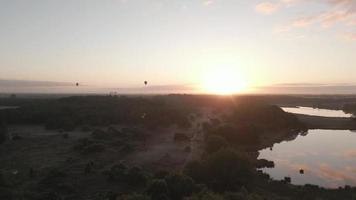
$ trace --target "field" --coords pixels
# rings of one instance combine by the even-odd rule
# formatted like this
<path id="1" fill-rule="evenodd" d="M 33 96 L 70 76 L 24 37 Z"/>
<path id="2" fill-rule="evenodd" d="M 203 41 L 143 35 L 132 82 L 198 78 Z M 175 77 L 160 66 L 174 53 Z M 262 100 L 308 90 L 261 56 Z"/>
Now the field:
<path id="1" fill-rule="evenodd" d="M 326 119 L 291 115 L 274 105 L 288 104 L 306 104 L 310 101 L 315 102 L 315 98 L 293 97 L 250 96 L 222 97 L 218 96 L 169 95 L 165 96 L 86 96 L 51 98 L 1 98 L 1 106 L 18 106 L 18 108 L 0 110 L 2 142 L 0 146 L 0 199 L 44 199 L 102 200 L 131 199 L 170 199 L 174 200 L 187 199 L 312 199 L 352 199 L 355 195 L 356 188 L 325 189 L 310 185 L 296 186 L 289 184 L 288 179 L 281 181 L 272 180 L 258 168 L 273 166 L 273 162 L 257 159 L 258 151 L 271 146 L 275 143 L 293 138 L 310 127 L 317 128 L 328 126 L 335 128 L 355 127 L 353 121 L 344 122 L 333 119 Z M 328 106 L 331 100 L 326 98 L 321 101 L 324 106 Z"/>

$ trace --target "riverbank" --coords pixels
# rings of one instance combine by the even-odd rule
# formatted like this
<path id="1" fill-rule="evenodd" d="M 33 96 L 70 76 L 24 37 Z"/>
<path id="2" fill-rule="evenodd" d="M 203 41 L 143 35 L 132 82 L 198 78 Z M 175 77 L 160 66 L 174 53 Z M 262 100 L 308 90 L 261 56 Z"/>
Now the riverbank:
<path id="1" fill-rule="evenodd" d="M 356 120 L 352 118 L 348 118 L 328 117 L 313 116 L 300 114 L 295 114 L 300 121 L 306 125 L 308 129 L 321 129 L 342 130 L 356 130 Z"/>

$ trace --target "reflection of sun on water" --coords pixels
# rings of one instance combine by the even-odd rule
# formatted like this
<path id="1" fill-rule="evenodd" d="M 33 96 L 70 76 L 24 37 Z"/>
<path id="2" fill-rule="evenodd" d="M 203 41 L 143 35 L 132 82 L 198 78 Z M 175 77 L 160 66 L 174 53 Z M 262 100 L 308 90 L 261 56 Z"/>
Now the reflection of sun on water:
<path id="1" fill-rule="evenodd" d="M 241 78 L 239 73 L 238 73 L 234 70 L 230 68 L 217 68 L 213 69 L 208 69 L 204 75 L 202 85 L 204 92 L 222 95 L 226 95 L 240 93 L 246 90 L 247 86 L 246 82 Z"/>

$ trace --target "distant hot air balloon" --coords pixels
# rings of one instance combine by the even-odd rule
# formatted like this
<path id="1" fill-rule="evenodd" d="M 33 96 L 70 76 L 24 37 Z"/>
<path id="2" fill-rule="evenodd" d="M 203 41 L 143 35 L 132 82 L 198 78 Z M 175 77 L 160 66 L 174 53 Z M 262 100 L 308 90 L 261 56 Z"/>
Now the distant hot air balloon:
<path id="1" fill-rule="evenodd" d="M 147 85 L 148 83 L 148 81 L 144 81 L 144 84 Z"/>
<path id="2" fill-rule="evenodd" d="M 79 83 L 76 83 L 77 88 L 79 85 Z"/>

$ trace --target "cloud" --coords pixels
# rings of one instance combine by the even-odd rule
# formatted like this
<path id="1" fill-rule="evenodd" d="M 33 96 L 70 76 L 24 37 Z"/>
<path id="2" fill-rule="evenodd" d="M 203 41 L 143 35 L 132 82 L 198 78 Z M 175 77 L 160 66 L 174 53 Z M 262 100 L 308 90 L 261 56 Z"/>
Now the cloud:
<path id="1" fill-rule="evenodd" d="M 343 38 L 349 41 L 356 41 L 356 32 L 352 33 L 347 33 L 343 34 Z"/>
<path id="2" fill-rule="evenodd" d="M 303 0 L 281 0 L 274 4 L 279 4 L 278 8 L 282 8 L 292 4 L 295 5 L 301 5 L 308 6 L 308 4 L 323 4 L 323 10 L 314 11 L 314 12 L 306 14 L 300 14 L 295 18 L 288 21 L 283 25 L 278 25 L 274 30 L 275 33 L 282 33 L 292 31 L 293 29 L 297 29 L 306 28 L 311 26 L 315 26 L 326 29 L 331 28 L 337 25 L 340 25 L 339 29 L 351 29 L 356 28 L 356 0 L 315 0 L 311 1 Z M 355 37 L 356 29 L 354 32 L 343 34 L 343 38 L 347 39 L 351 41 L 356 41 Z"/>
<path id="3" fill-rule="evenodd" d="M 203 4 L 204 6 L 208 6 L 214 3 L 216 1 L 214 0 L 203 0 Z"/>
<path id="4" fill-rule="evenodd" d="M 74 83 L 62 82 L 44 81 L 40 81 L 22 80 L 6 80 L 0 79 L 0 87 L 49 87 L 68 86 L 73 86 L 76 84 Z"/>
<path id="5" fill-rule="evenodd" d="M 261 3 L 257 5 L 256 5 L 255 9 L 258 13 L 265 14 L 271 14 L 275 12 L 279 9 L 279 4 L 275 3 L 268 2 L 264 2 L 262 3 Z"/>

